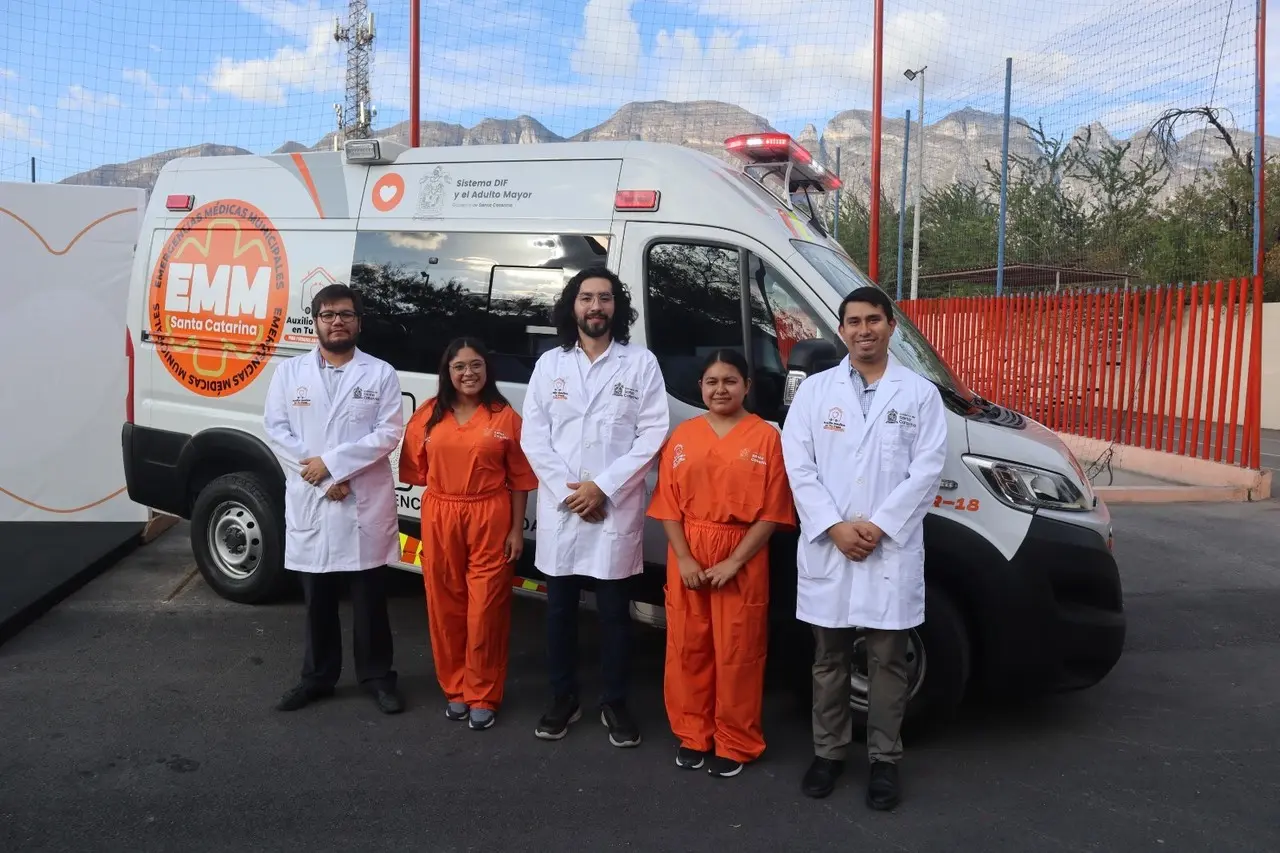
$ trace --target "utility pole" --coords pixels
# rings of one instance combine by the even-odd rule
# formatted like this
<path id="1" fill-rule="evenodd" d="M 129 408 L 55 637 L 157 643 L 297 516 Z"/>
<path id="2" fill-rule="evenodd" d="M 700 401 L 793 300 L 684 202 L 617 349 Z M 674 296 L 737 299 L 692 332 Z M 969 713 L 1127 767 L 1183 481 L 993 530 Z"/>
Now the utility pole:
<path id="1" fill-rule="evenodd" d="M 911 299 L 915 300 L 918 296 L 919 259 L 919 240 L 921 217 L 921 188 L 923 177 L 924 159 L 924 72 L 928 66 L 924 66 L 918 71 L 906 70 L 905 75 L 910 81 L 920 77 L 919 100 L 919 134 L 917 160 L 917 170 L 914 197 L 913 253 L 911 289 Z"/>
<path id="2" fill-rule="evenodd" d="M 341 110 L 337 110 L 339 122 L 338 137 L 335 141 L 335 148 L 341 148 L 341 142 L 350 139 L 366 139 L 371 137 L 371 128 L 376 111 L 371 102 L 371 66 L 375 33 L 374 16 L 368 10 L 368 0 L 350 0 L 348 25 L 343 27 L 340 19 L 335 19 L 334 41 L 347 42 L 345 104 Z"/>
<path id="3" fill-rule="evenodd" d="M 839 223 L 841 211 L 841 189 L 837 188 L 835 194 L 835 213 L 833 225 L 833 239 L 838 241 Z M 841 173 L 841 146 L 836 147 L 835 168 L 836 176 L 839 177 Z"/>
<path id="4" fill-rule="evenodd" d="M 903 247 L 905 236 L 905 221 L 907 192 L 909 155 L 911 128 L 911 113 L 909 109 L 905 113 L 904 132 L 904 143 L 902 173 L 900 192 L 900 201 L 897 248 L 896 291 L 896 299 L 899 303 L 902 299 L 903 263 Z"/>
<path id="5" fill-rule="evenodd" d="M 880 284 L 879 259 L 881 159 L 884 17 L 884 0 L 875 0 L 874 15 L 873 86 L 871 147 L 870 215 L 868 273 L 870 279 L 876 284 Z"/>
<path id="6" fill-rule="evenodd" d="M 996 296 L 1002 295 L 1003 289 L 1005 260 L 1008 172 L 1010 114 L 1011 106 L 1011 91 L 1012 57 L 1007 57 L 1006 62 L 1005 95 L 1003 125 L 1001 183 L 998 235 L 998 250 L 996 288 Z"/>

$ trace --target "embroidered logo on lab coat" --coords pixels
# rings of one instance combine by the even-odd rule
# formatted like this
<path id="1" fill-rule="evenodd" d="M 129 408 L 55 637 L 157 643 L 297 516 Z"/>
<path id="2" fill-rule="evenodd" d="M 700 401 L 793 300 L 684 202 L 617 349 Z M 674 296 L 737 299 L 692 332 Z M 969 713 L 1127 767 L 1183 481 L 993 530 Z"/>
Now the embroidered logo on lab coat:
<path id="1" fill-rule="evenodd" d="M 303 407 L 311 405 L 308 389 L 306 386 L 299 386 L 296 390 L 292 405 L 296 407 Z"/>
<path id="2" fill-rule="evenodd" d="M 567 400 L 568 398 L 566 381 L 562 378 L 558 378 L 553 381 L 551 395 L 553 400 Z"/>
<path id="3" fill-rule="evenodd" d="M 639 399 L 638 389 L 625 386 L 623 383 L 619 382 L 613 386 L 613 395 L 616 397 L 624 397 L 628 399 L 637 400 Z"/>
<path id="4" fill-rule="evenodd" d="M 824 421 L 823 428 L 827 430 L 843 432 L 846 428 L 843 410 L 839 407 L 834 407 L 829 410 L 826 420 Z"/>
<path id="5" fill-rule="evenodd" d="M 358 386 L 353 390 L 352 399 L 358 400 L 362 399 L 367 400 L 376 400 L 378 397 L 378 392 L 374 389 L 362 389 Z"/>
<path id="6" fill-rule="evenodd" d="M 674 446 L 673 454 L 672 469 L 678 468 L 678 466 L 686 459 L 682 443 Z"/>
<path id="7" fill-rule="evenodd" d="M 887 413 L 886 424 L 896 424 L 905 429 L 915 427 L 914 416 L 906 412 L 900 412 L 892 409 Z"/>

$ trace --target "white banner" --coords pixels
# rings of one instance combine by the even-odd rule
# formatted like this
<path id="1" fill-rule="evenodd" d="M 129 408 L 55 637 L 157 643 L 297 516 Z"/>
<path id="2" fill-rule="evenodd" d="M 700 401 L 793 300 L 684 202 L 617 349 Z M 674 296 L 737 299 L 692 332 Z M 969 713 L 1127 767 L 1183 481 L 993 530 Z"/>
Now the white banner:
<path id="1" fill-rule="evenodd" d="M 149 510 L 129 500 L 125 488 L 121 443 L 128 384 L 125 317 L 132 263 L 146 200 L 145 190 L 128 188 L 0 183 L 0 302 L 5 310 L 0 338 L 0 396 L 5 414 L 0 432 L 0 521 L 146 521 Z"/>

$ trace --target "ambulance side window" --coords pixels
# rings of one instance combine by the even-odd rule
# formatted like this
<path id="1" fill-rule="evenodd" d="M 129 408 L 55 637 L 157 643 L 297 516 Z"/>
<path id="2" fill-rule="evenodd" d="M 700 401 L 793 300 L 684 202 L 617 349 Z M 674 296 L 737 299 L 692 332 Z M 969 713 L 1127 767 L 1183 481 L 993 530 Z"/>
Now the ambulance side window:
<path id="1" fill-rule="evenodd" d="M 698 382 L 703 361 L 712 350 L 719 348 L 743 349 L 744 338 L 741 318 L 739 250 L 720 246 L 669 242 L 651 245 L 647 253 L 645 268 L 646 308 L 649 348 L 657 357 L 670 394 L 683 402 L 699 407 L 703 406 Z"/>
<path id="2" fill-rule="evenodd" d="M 361 349 L 392 364 L 399 371 L 436 374 L 447 342 L 459 334 L 483 335 L 489 280 L 488 268 L 476 272 L 458 259 L 464 259 L 466 246 L 457 246 L 456 235 L 431 232 L 391 232 L 363 231 L 358 234 L 350 284 L 362 294 L 364 312 L 360 342 Z"/>
<path id="3" fill-rule="evenodd" d="M 782 398 L 787 370 L 787 359 L 793 345 L 798 341 L 821 337 L 831 340 L 843 352 L 843 346 L 837 337 L 824 327 L 813 311 L 786 280 L 771 266 L 755 255 L 750 255 L 748 263 L 749 285 L 752 297 L 752 326 L 750 334 L 753 358 L 755 407 L 762 418 L 777 420 L 781 417 Z"/>

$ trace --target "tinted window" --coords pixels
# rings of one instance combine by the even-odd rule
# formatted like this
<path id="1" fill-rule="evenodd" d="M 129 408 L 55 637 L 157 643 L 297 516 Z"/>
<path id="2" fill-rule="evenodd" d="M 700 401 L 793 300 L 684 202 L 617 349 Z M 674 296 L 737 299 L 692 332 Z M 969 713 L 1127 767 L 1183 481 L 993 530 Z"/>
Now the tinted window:
<path id="1" fill-rule="evenodd" d="M 776 420 L 780 417 L 788 357 L 792 346 L 799 341 L 822 337 L 833 342 L 842 353 L 845 347 L 835 334 L 823 325 L 820 319 L 795 290 L 775 269 L 753 254 L 749 259 L 749 274 L 753 307 L 751 337 L 754 377 L 754 401 L 757 412 L 763 417 Z"/>
<path id="2" fill-rule="evenodd" d="M 703 361 L 712 350 L 726 347 L 743 351 L 743 335 L 741 319 L 739 252 L 734 249 L 704 245 L 666 243 L 652 245 L 646 259 L 646 309 L 649 347 L 659 361 L 669 392 L 678 399 L 696 406 L 702 405 L 698 382 Z"/>
<path id="3" fill-rule="evenodd" d="M 465 334 L 482 338 L 495 353 L 498 380 L 527 381 L 534 360 L 555 338 L 546 329 L 550 324 L 550 308 L 567 278 L 587 266 L 604 263 L 609 238 L 576 235 L 439 232 L 362 232 L 358 235 L 352 273 L 352 286 L 361 289 L 365 303 L 361 348 L 401 370 L 435 374 L 449 340 Z"/>

